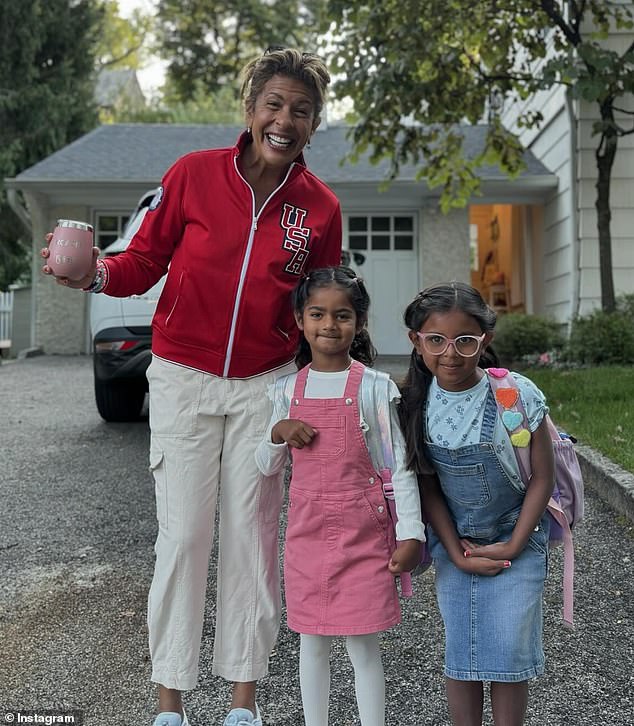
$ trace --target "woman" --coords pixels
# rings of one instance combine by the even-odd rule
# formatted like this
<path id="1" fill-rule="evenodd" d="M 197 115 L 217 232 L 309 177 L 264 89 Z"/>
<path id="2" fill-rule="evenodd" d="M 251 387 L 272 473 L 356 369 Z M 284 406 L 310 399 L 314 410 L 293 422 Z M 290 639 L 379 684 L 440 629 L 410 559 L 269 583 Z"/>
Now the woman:
<path id="1" fill-rule="evenodd" d="M 267 673 L 269 656 L 279 630 L 280 604 L 277 532 L 283 492 L 280 476 L 262 483 L 253 454 L 271 415 L 267 386 L 280 375 L 290 372 L 298 339 L 289 294 L 301 275 L 313 268 L 339 264 L 341 251 L 341 211 L 335 195 L 306 168 L 301 152 L 319 125 L 329 74 L 319 57 L 292 49 L 274 49 L 246 65 L 242 88 L 247 125 L 234 148 L 193 152 L 178 160 L 167 172 L 142 225 L 125 253 L 103 261 L 94 257 L 93 270 L 79 282 L 58 277 L 59 284 L 122 297 L 148 290 L 167 271 L 166 281 L 153 321 L 153 359 L 149 369 L 151 446 L 150 465 L 155 477 L 159 526 L 155 570 L 148 601 L 148 621 L 153 680 L 159 684 L 159 711 L 154 726 L 183 726 L 187 724 L 180 693 L 196 686 L 209 554 L 212 543 L 217 497 L 219 502 L 219 544 L 213 673 L 233 681 L 232 705 L 224 726 L 262 726 L 255 700 L 256 680 Z"/>

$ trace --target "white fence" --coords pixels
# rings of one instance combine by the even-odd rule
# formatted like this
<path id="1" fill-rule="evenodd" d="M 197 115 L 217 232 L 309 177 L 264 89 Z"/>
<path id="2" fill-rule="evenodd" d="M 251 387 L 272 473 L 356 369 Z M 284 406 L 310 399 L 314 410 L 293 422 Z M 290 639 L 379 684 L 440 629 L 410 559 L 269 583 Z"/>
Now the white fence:
<path id="1" fill-rule="evenodd" d="M 12 321 L 13 315 L 14 291 L 9 291 L 7 292 L 0 292 L 0 342 L 6 341 L 10 341 L 12 336 Z"/>

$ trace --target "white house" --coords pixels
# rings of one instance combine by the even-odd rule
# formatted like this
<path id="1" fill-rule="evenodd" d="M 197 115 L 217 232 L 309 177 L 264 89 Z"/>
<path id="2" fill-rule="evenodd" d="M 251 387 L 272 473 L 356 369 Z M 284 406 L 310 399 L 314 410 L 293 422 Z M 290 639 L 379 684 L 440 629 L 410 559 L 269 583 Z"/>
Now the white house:
<path id="1" fill-rule="evenodd" d="M 389 168 L 388 162 L 374 166 L 363 157 L 357 164 L 341 163 L 350 149 L 346 126 L 324 124 L 305 153 L 308 166 L 333 189 L 340 199 L 343 213 L 344 247 L 353 252 L 353 262 L 368 285 L 372 298 L 370 329 L 376 346 L 381 354 L 404 354 L 411 349 L 402 324 L 402 309 L 421 288 L 432 283 L 453 279 L 473 282 L 499 310 L 553 312 L 563 319 L 572 308 L 572 286 L 560 292 L 565 297 L 559 309 L 554 303 L 544 230 L 549 230 L 549 203 L 557 194 L 559 178 L 529 152 L 525 153 L 526 171 L 511 182 L 495 168 L 481 169 L 482 193 L 469 207 L 444 215 L 439 211 L 437 197 L 424 182 L 416 181 L 414 167 L 403 167 L 399 176 L 385 191 L 379 190 Z M 241 130 L 238 126 L 122 124 L 101 126 L 6 182 L 10 196 L 16 205 L 15 189 L 23 192 L 32 230 L 34 258 L 33 281 L 34 302 L 32 342 L 48 353 L 78 353 L 90 351 L 86 312 L 88 296 L 62 288 L 40 273 L 39 249 L 58 218 L 74 218 L 94 224 L 98 244 L 103 247 L 119 235 L 132 208 L 144 191 L 157 185 L 166 169 L 180 156 L 192 150 L 233 145 Z M 481 149 L 486 130 L 485 126 L 466 126 L 463 130 L 467 154 Z M 573 265 L 570 255 L 564 265 Z"/>

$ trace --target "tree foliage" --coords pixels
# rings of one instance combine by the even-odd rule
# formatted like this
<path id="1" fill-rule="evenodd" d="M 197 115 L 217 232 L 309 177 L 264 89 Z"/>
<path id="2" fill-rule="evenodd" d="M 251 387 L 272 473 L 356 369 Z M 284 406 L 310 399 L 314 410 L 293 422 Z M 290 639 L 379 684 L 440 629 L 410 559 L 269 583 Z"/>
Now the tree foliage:
<path id="1" fill-rule="evenodd" d="M 96 61 L 97 69 L 108 68 L 130 68 L 138 70 L 148 59 L 149 53 L 149 45 L 147 41 L 150 36 L 153 25 L 153 19 L 138 9 L 134 10 L 129 18 L 125 18 L 120 15 L 120 3 L 116 0 L 102 0 L 101 6 L 103 15 L 102 30 L 99 36 L 96 52 Z"/>
<path id="2" fill-rule="evenodd" d="M 597 202 L 603 308 L 614 308 L 610 231 L 609 182 L 618 138 L 633 131 L 631 124 L 624 126 L 615 117 L 621 100 L 634 91 L 634 44 L 619 54 L 604 45 L 610 28 L 632 29 L 632 13 L 624 3 L 607 0 L 490 0 L 470 3 L 459 0 L 373 0 L 357 3 L 329 0 L 328 10 L 336 25 L 334 69 L 342 76 L 335 89 L 338 96 L 352 98 L 357 122 L 352 136 L 356 154 L 369 150 L 373 159 L 391 158 L 393 176 L 404 162 L 415 162 L 431 187 L 441 187 L 441 206 L 446 210 L 453 206 L 464 206 L 480 186 L 476 173 L 479 166 L 495 163 L 512 177 L 522 171 L 522 150 L 517 138 L 500 122 L 499 106 L 509 100 L 523 101 L 533 93 L 562 83 L 574 97 L 597 105 L 599 120 L 595 125 L 598 184 Z M 484 117 L 490 123 L 485 145 L 477 155 L 465 159 L 459 124 L 480 122 Z M 528 108 L 518 118 L 519 127 L 532 128 L 544 121 L 540 113 Z"/>
<path id="3" fill-rule="evenodd" d="M 236 96 L 232 87 L 224 86 L 217 91 L 209 93 L 203 87 L 198 87 L 193 97 L 185 101 L 181 101 L 172 96 L 170 103 L 161 98 L 153 100 L 144 108 L 139 110 L 122 109 L 116 113 L 116 123 L 149 123 L 196 124 L 239 124 L 244 123 L 244 113 L 242 105 Z"/>
<path id="4" fill-rule="evenodd" d="M 325 0 L 279 0 L 275 2 L 262 2 L 255 0 L 158 0 L 158 42 L 163 56 L 169 60 L 168 77 L 174 96 L 184 101 L 194 98 L 201 88 L 213 93 L 223 85 L 230 84 L 235 87 L 235 80 L 244 64 L 258 53 L 273 45 L 291 45 L 312 50 L 322 21 Z"/>
<path id="5" fill-rule="evenodd" d="M 93 99 L 94 85 L 94 50 L 101 14 L 93 0 L 0 0 L 0 221 L 0 289 L 4 289 L 26 270 L 26 249 L 31 247 L 25 231 L 8 205 L 6 191 L 2 187 L 2 179 L 13 176 L 68 143 L 94 126 L 97 118 Z"/>

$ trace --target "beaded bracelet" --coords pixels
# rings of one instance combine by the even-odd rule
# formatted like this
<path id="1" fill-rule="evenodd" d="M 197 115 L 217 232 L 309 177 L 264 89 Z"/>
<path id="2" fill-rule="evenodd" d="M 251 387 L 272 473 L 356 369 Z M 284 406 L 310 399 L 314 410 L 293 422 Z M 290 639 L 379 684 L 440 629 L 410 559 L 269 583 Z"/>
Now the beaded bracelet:
<path id="1" fill-rule="evenodd" d="M 96 267 L 96 271 L 93 280 L 89 286 L 83 289 L 85 292 L 96 293 L 102 292 L 108 281 L 108 268 L 102 260 L 97 260 Z"/>

